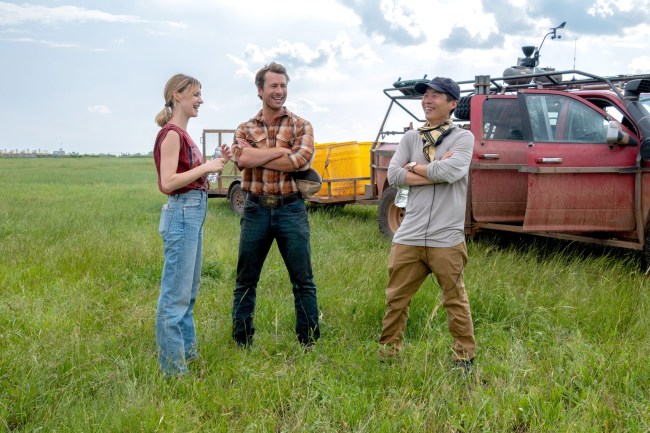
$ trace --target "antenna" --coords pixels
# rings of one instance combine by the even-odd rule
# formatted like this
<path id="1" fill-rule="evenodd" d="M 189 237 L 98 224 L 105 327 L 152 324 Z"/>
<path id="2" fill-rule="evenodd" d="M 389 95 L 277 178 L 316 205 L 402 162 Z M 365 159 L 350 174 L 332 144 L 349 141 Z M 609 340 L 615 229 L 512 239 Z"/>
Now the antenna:
<path id="1" fill-rule="evenodd" d="M 540 51 L 547 36 L 551 35 L 551 39 L 561 39 L 561 35 L 557 35 L 557 30 L 564 28 L 566 24 L 566 20 L 559 25 L 560 26 L 555 27 L 551 27 L 549 32 L 544 36 L 540 45 L 536 50 L 534 56 L 534 67 L 537 67 L 539 64 Z"/>
<path id="2" fill-rule="evenodd" d="M 574 72 L 576 68 L 576 59 L 577 41 L 577 37 L 574 41 L 574 48 L 573 67 Z M 572 78 L 572 82 L 576 80 L 575 76 L 575 72 Z"/>

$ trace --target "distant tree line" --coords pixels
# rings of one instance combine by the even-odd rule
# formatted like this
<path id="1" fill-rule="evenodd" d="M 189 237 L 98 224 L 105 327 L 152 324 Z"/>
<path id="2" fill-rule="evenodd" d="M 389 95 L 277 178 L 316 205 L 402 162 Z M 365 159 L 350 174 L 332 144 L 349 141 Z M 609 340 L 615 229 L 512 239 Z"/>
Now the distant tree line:
<path id="1" fill-rule="evenodd" d="M 50 152 L 46 150 L 10 150 L 4 149 L 0 151 L 0 157 L 9 158 L 78 158 L 82 157 L 105 158 L 114 158 L 118 157 L 125 158 L 149 158 L 153 157 L 153 152 L 151 151 L 145 154 L 141 153 L 123 153 L 119 154 L 103 153 L 90 153 L 66 152 L 61 149 L 57 151 Z"/>

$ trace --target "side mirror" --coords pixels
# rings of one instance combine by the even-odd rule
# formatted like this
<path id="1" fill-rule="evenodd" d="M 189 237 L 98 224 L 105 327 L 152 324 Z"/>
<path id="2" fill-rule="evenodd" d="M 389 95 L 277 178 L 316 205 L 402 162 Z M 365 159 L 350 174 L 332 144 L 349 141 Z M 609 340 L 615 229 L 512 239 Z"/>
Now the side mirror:
<path id="1" fill-rule="evenodd" d="M 607 142 L 611 145 L 633 146 L 637 146 L 639 144 L 637 139 L 629 134 L 623 131 L 621 126 L 619 122 L 614 120 L 610 121 L 607 127 Z"/>

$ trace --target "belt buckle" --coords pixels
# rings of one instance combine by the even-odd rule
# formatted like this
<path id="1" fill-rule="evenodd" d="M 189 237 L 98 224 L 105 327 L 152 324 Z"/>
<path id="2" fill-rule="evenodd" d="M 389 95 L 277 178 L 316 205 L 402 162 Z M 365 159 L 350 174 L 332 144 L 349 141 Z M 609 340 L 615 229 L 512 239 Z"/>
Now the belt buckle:
<path id="1" fill-rule="evenodd" d="M 262 195 L 260 198 L 260 204 L 265 207 L 270 209 L 274 209 L 278 207 L 280 203 L 280 201 L 278 197 L 273 195 Z"/>

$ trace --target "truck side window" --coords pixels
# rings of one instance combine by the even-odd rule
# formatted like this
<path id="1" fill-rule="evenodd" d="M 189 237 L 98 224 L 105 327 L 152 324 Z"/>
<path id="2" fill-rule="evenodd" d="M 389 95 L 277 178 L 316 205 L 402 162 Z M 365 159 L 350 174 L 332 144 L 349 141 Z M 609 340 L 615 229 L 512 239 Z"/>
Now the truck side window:
<path id="1" fill-rule="evenodd" d="M 592 98 L 586 98 L 587 100 L 598 107 L 604 111 L 612 118 L 616 120 L 626 127 L 632 131 L 637 135 L 639 135 L 639 132 L 637 128 L 623 112 L 615 105 L 610 101 L 606 99 L 598 98 L 590 97 Z"/>
<path id="2" fill-rule="evenodd" d="M 533 137 L 533 141 L 576 143 L 607 143 L 606 137 L 607 119 L 590 107 L 571 98 L 560 95 L 526 95 L 526 103 L 530 117 Z"/>
<path id="3" fill-rule="evenodd" d="M 517 100 L 513 98 L 495 98 L 493 99 L 485 99 L 483 107 L 483 131 L 485 139 L 502 140 L 523 140 L 521 116 L 518 106 Z"/>

